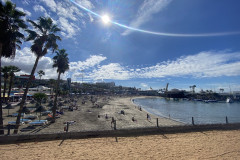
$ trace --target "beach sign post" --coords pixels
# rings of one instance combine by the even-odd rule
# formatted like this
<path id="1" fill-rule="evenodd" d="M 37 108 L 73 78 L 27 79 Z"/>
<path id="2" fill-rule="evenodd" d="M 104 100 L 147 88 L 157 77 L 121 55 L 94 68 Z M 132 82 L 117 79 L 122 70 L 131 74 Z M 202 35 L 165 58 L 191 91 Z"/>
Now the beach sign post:
<path id="1" fill-rule="evenodd" d="M 226 124 L 228 124 L 228 117 L 226 115 Z"/>

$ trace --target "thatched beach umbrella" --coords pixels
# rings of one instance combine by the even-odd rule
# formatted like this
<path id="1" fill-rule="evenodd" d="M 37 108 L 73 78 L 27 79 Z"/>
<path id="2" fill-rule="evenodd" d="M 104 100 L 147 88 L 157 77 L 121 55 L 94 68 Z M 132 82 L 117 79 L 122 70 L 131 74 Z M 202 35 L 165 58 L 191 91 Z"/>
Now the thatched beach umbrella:
<path id="1" fill-rule="evenodd" d="M 37 108 L 41 105 L 38 103 L 37 103 L 35 104 L 35 108 Z"/>
<path id="2" fill-rule="evenodd" d="M 41 115 L 41 113 L 47 110 L 46 107 L 45 107 L 41 105 L 35 110 L 36 114 L 37 112 L 41 112 L 40 113 L 39 121 L 40 121 L 42 113 Z"/>
<path id="3" fill-rule="evenodd" d="M 30 103 L 33 104 L 35 103 L 35 100 L 31 100 Z"/>
<path id="4" fill-rule="evenodd" d="M 30 110 L 25 106 L 24 105 L 22 112 L 22 113 L 26 113 L 26 114 L 30 113 Z"/>
<path id="5" fill-rule="evenodd" d="M 21 102 L 20 102 L 16 105 L 19 106 L 20 106 Z M 23 104 L 26 105 L 26 102 Z"/>
<path id="6" fill-rule="evenodd" d="M 59 107 L 63 106 L 63 104 L 64 103 L 60 102 L 58 104 Z"/>
<path id="7" fill-rule="evenodd" d="M 8 104 L 7 105 L 4 109 L 8 109 L 8 116 L 9 114 L 9 109 L 14 109 L 16 107 L 12 106 L 10 103 Z"/>
<path id="8" fill-rule="evenodd" d="M 51 107 L 53 107 L 53 102 L 49 102 L 48 106 Z"/>
<path id="9" fill-rule="evenodd" d="M 24 114 L 30 113 L 30 111 L 25 105 L 22 110 L 22 113 L 26 113 Z M 22 121 L 24 117 L 25 116 L 22 116 Z M 19 110 L 18 111 L 19 113 Z"/>

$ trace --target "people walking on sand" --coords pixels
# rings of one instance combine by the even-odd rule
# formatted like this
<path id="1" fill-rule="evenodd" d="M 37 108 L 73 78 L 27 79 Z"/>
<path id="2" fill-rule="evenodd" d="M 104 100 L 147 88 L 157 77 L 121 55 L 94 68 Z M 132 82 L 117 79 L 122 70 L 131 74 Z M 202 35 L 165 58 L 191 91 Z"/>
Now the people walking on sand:
<path id="1" fill-rule="evenodd" d="M 111 129 L 112 127 L 113 129 L 112 124 L 114 125 L 115 119 L 114 121 L 114 117 L 112 117 L 111 125 Z"/>
<path id="2" fill-rule="evenodd" d="M 135 118 L 133 116 L 132 119 L 133 123 L 135 120 Z"/>
<path id="3" fill-rule="evenodd" d="M 147 120 L 150 121 L 151 119 L 150 115 L 148 113 L 147 115 Z"/>

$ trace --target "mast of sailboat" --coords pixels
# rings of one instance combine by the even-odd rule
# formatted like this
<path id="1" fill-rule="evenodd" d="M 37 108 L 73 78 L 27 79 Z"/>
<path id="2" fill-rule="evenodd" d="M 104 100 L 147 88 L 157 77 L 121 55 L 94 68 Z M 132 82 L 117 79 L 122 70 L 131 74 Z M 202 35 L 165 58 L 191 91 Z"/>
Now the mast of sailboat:
<path id="1" fill-rule="evenodd" d="M 232 93 L 230 85 L 229 86 L 230 92 L 230 96 Z"/>

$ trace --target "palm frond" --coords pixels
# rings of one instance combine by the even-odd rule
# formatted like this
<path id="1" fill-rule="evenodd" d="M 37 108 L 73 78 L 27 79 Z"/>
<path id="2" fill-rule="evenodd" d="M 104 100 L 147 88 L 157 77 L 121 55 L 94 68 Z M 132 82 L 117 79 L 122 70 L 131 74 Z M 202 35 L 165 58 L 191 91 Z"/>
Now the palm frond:
<path id="1" fill-rule="evenodd" d="M 61 29 L 56 26 L 58 25 L 53 25 L 51 29 L 50 28 L 50 32 L 55 33 L 61 31 Z"/>
<path id="2" fill-rule="evenodd" d="M 49 31 L 51 29 L 53 22 L 51 18 L 49 16 L 48 18 L 44 17 L 39 17 L 38 21 L 39 19 L 39 25 L 43 27 L 45 31 Z"/>
<path id="3" fill-rule="evenodd" d="M 13 15 L 14 17 L 18 17 L 25 16 L 27 14 L 23 12 L 18 10 L 14 10 Z"/>
<path id="4" fill-rule="evenodd" d="M 26 41 L 30 41 L 35 39 L 38 35 L 36 32 L 28 29 L 27 29 L 24 31 L 28 32 L 28 38 L 27 36 Z"/>
<path id="5" fill-rule="evenodd" d="M 18 25 L 20 28 L 25 29 L 27 28 L 27 25 L 26 25 L 24 20 L 20 19 L 14 19 L 14 23 Z"/>
<path id="6" fill-rule="evenodd" d="M 40 27 L 42 26 L 38 24 L 31 20 L 26 20 L 29 22 L 30 22 L 33 27 L 37 29 L 41 32 L 43 33 L 44 32 L 42 27 Z"/>
<path id="7" fill-rule="evenodd" d="M 53 57 L 53 68 L 57 68 L 57 72 L 60 73 L 65 73 L 65 70 L 66 72 L 69 68 L 69 61 L 68 54 L 67 54 L 65 49 L 60 49 L 62 50 L 58 50 L 56 51 L 57 55 Z"/>

